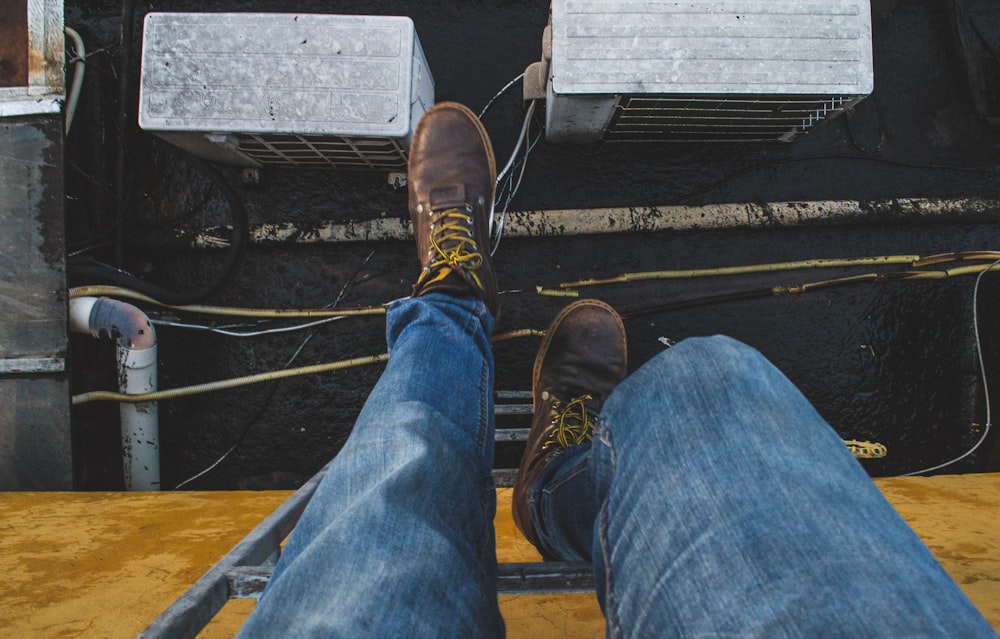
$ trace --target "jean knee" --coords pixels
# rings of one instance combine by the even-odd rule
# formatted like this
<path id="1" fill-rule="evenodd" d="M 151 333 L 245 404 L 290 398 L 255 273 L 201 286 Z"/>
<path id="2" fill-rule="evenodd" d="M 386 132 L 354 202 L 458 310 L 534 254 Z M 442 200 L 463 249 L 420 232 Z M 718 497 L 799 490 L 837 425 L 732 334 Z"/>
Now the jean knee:
<path id="1" fill-rule="evenodd" d="M 688 338 L 660 353 L 644 365 L 619 387 L 624 394 L 632 393 L 631 401 L 637 401 L 636 396 L 643 398 L 653 393 L 667 393 L 721 385 L 738 386 L 754 379 L 762 370 L 776 370 L 759 351 L 735 339 L 721 335 Z"/>

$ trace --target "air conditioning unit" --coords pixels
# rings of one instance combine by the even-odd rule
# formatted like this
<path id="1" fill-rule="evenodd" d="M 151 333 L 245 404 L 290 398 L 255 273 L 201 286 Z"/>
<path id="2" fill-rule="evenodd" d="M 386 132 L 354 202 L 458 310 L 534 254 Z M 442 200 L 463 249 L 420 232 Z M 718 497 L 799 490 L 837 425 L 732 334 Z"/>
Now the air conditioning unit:
<path id="1" fill-rule="evenodd" d="M 141 66 L 139 126 L 209 161 L 252 167 L 265 166 L 395 169 L 406 165 L 406 154 L 417 120 L 434 102 L 434 83 L 411 19 L 406 17 L 293 14 L 222 13 L 150 13 L 145 18 Z"/>
<path id="2" fill-rule="evenodd" d="M 848 109 L 873 91 L 870 0 L 552 0 L 550 23 L 543 37 L 543 59 L 525 70 L 525 99 L 545 99 L 546 139 L 554 142 L 625 141 L 787 141 Z"/>

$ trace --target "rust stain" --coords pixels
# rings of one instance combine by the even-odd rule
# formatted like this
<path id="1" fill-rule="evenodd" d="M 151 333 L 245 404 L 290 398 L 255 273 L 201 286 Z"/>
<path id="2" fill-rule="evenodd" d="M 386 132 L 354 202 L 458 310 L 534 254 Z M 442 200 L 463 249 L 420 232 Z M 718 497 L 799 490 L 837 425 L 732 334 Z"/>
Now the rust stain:
<path id="1" fill-rule="evenodd" d="M 46 65 L 46 58 L 44 52 L 30 46 L 27 51 L 28 73 L 29 76 L 35 76 L 40 74 L 44 74 Z"/>
<path id="2" fill-rule="evenodd" d="M 27 5 L 23 2 L 2 2 L 0 6 L 0 87 L 20 87 L 27 86 L 28 78 L 28 61 L 27 56 L 28 42 L 27 19 Z"/>

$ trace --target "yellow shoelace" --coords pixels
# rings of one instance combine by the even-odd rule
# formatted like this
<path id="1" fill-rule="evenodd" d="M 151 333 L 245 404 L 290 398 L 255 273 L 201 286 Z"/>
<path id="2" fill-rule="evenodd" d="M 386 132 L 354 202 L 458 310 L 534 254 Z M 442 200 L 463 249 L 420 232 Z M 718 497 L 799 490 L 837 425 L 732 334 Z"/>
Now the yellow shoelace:
<path id="1" fill-rule="evenodd" d="M 439 257 L 432 262 L 422 271 L 419 284 L 431 283 L 443 279 L 453 270 L 461 269 L 470 277 L 476 286 L 482 289 L 483 285 L 476 271 L 483 263 L 483 258 L 472 235 L 474 222 L 470 208 L 466 207 L 465 211 L 454 208 L 439 212 L 431 225 L 430 245 Z"/>
<path id="2" fill-rule="evenodd" d="M 563 448 L 591 441 L 594 425 L 590 418 L 591 416 L 584 402 L 593 399 L 591 395 L 586 394 L 570 400 L 563 408 L 561 403 L 557 398 L 552 408 L 555 413 L 552 422 L 554 427 L 542 448 L 557 444 Z"/>

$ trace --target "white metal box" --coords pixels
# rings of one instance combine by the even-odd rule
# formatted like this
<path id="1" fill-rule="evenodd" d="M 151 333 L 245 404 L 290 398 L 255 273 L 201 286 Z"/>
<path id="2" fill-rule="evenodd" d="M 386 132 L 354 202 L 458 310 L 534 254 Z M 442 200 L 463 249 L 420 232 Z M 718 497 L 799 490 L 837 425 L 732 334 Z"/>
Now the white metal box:
<path id="1" fill-rule="evenodd" d="M 386 169 L 405 167 L 408 144 L 420 115 L 435 102 L 433 81 L 411 19 L 403 16 L 350 16 L 346 15 L 227 13 L 149 13 L 145 19 L 141 69 L 139 126 L 207 160 L 246 166 L 272 165 Z"/>
<path id="2" fill-rule="evenodd" d="M 546 135 L 548 140 L 587 141 L 599 139 L 704 141 L 789 139 L 851 106 L 873 91 L 870 0 L 552 0 L 551 44 L 546 87 Z"/>

